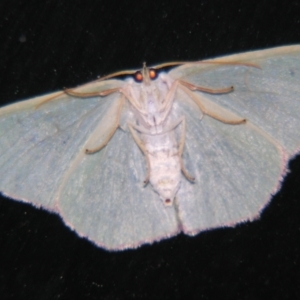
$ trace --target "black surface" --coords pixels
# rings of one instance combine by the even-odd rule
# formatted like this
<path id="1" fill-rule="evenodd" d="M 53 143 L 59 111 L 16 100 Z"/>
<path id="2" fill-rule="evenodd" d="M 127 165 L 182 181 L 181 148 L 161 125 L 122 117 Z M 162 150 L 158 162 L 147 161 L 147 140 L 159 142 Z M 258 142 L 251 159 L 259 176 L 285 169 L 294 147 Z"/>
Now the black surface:
<path id="1" fill-rule="evenodd" d="M 264 211 L 260 220 L 230 229 L 221 229 L 202 233 L 192 238 L 183 235 L 134 250 L 110 253 L 99 248 L 69 230 L 57 216 L 2 197 L 0 203 L 0 299 L 7 299 L 215 299 L 300 299 L 300 268 L 299 264 L 300 242 L 299 204 L 300 200 L 300 157 L 290 163 L 291 172 L 286 178 L 280 191 Z M 98 76 L 125 69 L 139 68 L 144 60 L 150 65 L 162 62 L 178 60 L 196 60 L 228 54 L 283 45 L 300 43 L 300 1 L 219 1 L 215 0 L 190 2 L 186 1 L 95 1 L 1 0 L 0 5 L 0 100 L 4 104 L 87 82 Z"/>

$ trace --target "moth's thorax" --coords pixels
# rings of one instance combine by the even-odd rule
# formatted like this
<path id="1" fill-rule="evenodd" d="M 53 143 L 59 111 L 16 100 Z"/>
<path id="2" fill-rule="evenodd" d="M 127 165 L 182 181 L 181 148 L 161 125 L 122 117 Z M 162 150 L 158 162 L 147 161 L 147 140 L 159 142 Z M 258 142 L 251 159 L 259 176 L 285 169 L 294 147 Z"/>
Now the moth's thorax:
<path id="1" fill-rule="evenodd" d="M 161 74 L 163 75 L 159 75 L 157 79 L 139 83 L 135 82 L 131 82 L 130 86 L 128 89 L 129 94 L 134 100 L 137 104 L 137 108 L 136 108 L 141 115 L 145 126 L 156 126 L 160 125 L 164 121 L 166 117 L 165 112 L 166 101 L 169 89 L 170 82 L 166 78 L 166 74 Z"/>

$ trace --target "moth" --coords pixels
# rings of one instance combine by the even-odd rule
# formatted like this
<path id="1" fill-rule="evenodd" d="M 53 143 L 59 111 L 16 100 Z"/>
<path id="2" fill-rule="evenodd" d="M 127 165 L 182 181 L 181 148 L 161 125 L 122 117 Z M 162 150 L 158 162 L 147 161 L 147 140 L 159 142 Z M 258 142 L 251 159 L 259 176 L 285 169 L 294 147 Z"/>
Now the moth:
<path id="1" fill-rule="evenodd" d="M 258 218 L 262 210 L 278 190 L 287 171 L 287 161 L 299 151 L 300 139 L 300 46 L 289 46 L 245 53 L 191 63 L 167 63 L 149 68 L 145 65 L 138 71 L 122 71 L 78 87 L 37 97 L 0 108 L 0 190 L 6 196 L 59 214 L 67 225 L 81 236 L 108 250 L 119 250 L 136 247 L 176 235 L 181 232 L 191 235 L 213 228 L 227 226 Z M 171 66 L 177 66 L 167 73 L 163 69 Z M 121 75 L 129 75 L 124 81 L 117 78 Z"/>

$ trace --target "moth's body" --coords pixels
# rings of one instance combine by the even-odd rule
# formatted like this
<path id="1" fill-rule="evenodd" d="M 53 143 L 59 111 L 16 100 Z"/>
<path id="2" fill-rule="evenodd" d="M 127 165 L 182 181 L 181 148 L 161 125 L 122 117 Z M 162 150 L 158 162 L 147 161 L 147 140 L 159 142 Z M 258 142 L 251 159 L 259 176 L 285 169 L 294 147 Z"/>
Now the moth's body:
<path id="1" fill-rule="evenodd" d="M 182 122 L 182 118 L 174 121 L 171 113 L 173 98 L 169 91 L 171 86 L 174 84 L 165 74 L 160 75 L 157 79 L 151 80 L 149 74 L 149 70 L 144 66 L 142 77 L 143 78 L 141 83 L 130 81 L 123 91 L 131 104 L 133 113 L 136 119 L 134 124 L 129 124 L 130 128 L 135 140 L 143 152 L 147 161 L 148 173 L 146 181 L 149 180 L 154 189 L 159 195 L 166 205 L 171 205 L 180 186 L 181 174 L 179 146 L 176 136 L 175 129 Z"/>

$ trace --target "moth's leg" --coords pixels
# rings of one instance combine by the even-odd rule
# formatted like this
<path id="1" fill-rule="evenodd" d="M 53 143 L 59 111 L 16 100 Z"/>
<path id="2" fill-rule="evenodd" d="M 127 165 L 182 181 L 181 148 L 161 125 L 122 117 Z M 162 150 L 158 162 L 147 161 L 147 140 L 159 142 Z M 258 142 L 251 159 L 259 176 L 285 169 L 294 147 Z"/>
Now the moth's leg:
<path id="1" fill-rule="evenodd" d="M 179 84 L 179 86 L 197 105 L 203 113 L 217 120 L 226 124 L 237 125 L 242 124 L 246 122 L 246 120 L 247 119 L 238 117 L 234 114 L 227 110 L 219 106 L 219 105 L 208 100 L 204 97 L 199 94 L 194 93 L 184 85 Z"/>
<path id="2" fill-rule="evenodd" d="M 124 102 L 124 96 L 122 96 L 120 101 L 116 117 L 116 119 L 113 125 L 110 129 L 110 131 L 107 136 L 105 140 L 100 145 L 95 148 L 91 149 L 86 149 L 85 152 L 87 154 L 92 154 L 99 151 L 108 144 L 108 143 L 115 133 L 118 127 L 119 127 L 120 119 L 121 114 Z"/>
<path id="3" fill-rule="evenodd" d="M 149 130 L 141 126 L 130 123 L 127 124 L 131 126 L 130 127 L 141 133 L 149 135 L 156 135 L 156 133 L 152 134 Z"/>
<path id="4" fill-rule="evenodd" d="M 184 115 L 179 122 L 182 122 L 182 129 L 181 136 L 179 144 L 179 157 L 181 170 L 185 177 L 190 181 L 194 181 L 196 179 L 188 173 L 184 165 L 182 157 L 184 147 L 185 143 L 186 125 L 186 121 Z"/>
<path id="5" fill-rule="evenodd" d="M 147 165 L 147 172 L 146 177 L 144 181 L 145 184 L 147 184 L 149 180 L 150 176 L 150 163 L 147 151 L 143 143 L 139 137 L 138 136 L 134 128 L 134 125 L 128 122 L 127 124 L 130 131 L 134 140 L 144 155 L 146 159 Z"/>
<path id="6" fill-rule="evenodd" d="M 130 85 L 129 85 L 125 88 L 127 89 L 122 89 L 120 90 L 121 92 L 128 100 L 132 105 L 135 108 L 142 114 L 146 114 L 147 112 L 143 110 L 138 99 L 137 100 L 137 96 L 134 91 Z"/>
<path id="7" fill-rule="evenodd" d="M 120 90 L 119 86 L 118 88 L 109 89 L 101 91 L 91 92 L 78 92 L 74 91 L 71 89 L 64 89 L 64 93 L 65 93 L 68 95 L 80 98 L 88 98 L 92 97 L 101 96 L 103 97 L 113 93 L 121 91 Z"/>
<path id="8" fill-rule="evenodd" d="M 172 108 L 172 104 L 173 104 L 175 93 L 177 89 L 178 85 L 178 80 L 175 80 L 172 84 L 165 98 L 162 103 L 163 106 L 162 107 L 160 111 L 164 113 L 161 119 L 164 120 L 170 112 Z"/>
<path id="9" fill-rule="evenodd" d="M 86 98 L 100 96 L 104 97 L 112 93 L 119 92 L 120 90 L 120 88 L 112 88 L 114 89 L 110 89 L 99 92 L 98 90 L 97 92 L 85 93 L 77 92 L 72 89 L 65 89 L 60 93 L 54 96 L 50 97 L 46 99 L 42 102 L 37 105 L 36 109 L 37 109 L 44 104 L 48 102 L 66 94 L 70 96 L 81 98 Z"/>
<path id="10" fill-rule="evenodd" d="M 193 91 L 200 91 L 211 94 L 223 94 L 232 92 L 234 90 L 233 86 L 228 87 L 220 89 L 214 89 L 205 87 L 197 86 L 185 81 L 181 80 L 179 80 L 179 83 L 184 86 Z"/>

